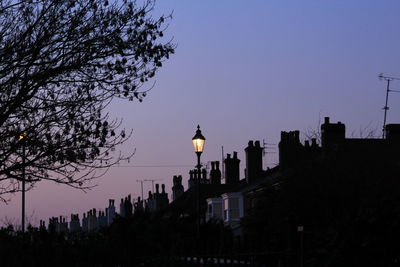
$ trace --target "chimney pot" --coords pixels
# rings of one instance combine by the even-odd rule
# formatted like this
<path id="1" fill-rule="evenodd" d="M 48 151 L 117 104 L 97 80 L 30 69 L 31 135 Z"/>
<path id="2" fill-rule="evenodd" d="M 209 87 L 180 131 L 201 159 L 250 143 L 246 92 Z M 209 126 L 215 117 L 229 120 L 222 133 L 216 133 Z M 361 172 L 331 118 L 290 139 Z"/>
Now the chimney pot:
<path id="1" fill-rule="evenodd" d="M 262 149 L 260 146 L 260 141 L 256 140 L 256 147 L 252 146 L 252 142 L 251 140 L 251 146 L 249 141 L 249 145 L 246 149 L 245 147 L 246 157 L 246 179 L 247 183 L 249 183 L 255 179 L 258 179 L 262 174 Z"/>
<path id="2" fill-rule="evenodd" d="M 312 144 L 313 148 L 315 146 L 317 146 L 316 139 L 317 138 L 312 138 L 311 141 L 312 139 Z"/>
<path id="3" fill-rule="evenodd" d="M 202 169 L 202 179 L 206 179 L 207 173 L 206 169 Z"/>
<path id="4" fill-rule="evenodd" d="M 231 154 L 227 154 L 228 157 L 224 160 L 225 164 L 225 184 L 234 184 L 238 182 L 239 182 L 239 173 L 240 175 L 239 166 L 240 161 L 241 160 L 237 159 L 237 153 L 235 152 L 233 152 L 234 157 L 232 158 L 231 159 Z"/>
<path id="5" fill-rule="evenodd" d="M 300 142 L 299 136 L 300 132 L 297 130 L 293 132 L 295 133 L 294 134 L 295 142 L 298 142 L 296 143 Z"/>

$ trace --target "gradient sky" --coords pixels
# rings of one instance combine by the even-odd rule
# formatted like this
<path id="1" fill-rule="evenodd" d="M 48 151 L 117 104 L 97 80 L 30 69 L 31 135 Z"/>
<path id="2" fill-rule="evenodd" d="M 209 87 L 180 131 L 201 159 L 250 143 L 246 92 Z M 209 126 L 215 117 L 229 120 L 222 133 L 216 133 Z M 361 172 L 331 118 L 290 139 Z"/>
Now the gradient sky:
<path id="1" fill-rule="evenodd" d="M 189 170 L 195 166 L 196 158 L 191 141 L 198 123 L 207 139 L 202 159 L 203 163 L 221 159 L 221 145 L 227 154 L 238 150 L 241 161 L 241 177 L 244 172 L 244 149 L 249 140 L 265 140 L 273 145 L 264 159 L 264 166 L 274 166 L 277 162 L 277 147 L 281 130 L 298 130 L 317 129 L 319 118 L 330 116 L 331 120 L 345 122 L 348 136 L 359 136 L 360 128 L 376 129 L 376 134 L 381 135 L 386 84 L 377 77 L 380 72 L 400 78 L 400 0 L 332 0 L 328 1 L 294 0 L 220 0 L 186 1 L 159 0 L 154 14 L 167 14 L 173 11 L 173 18 L 166 33 L 177 45 L 176 52 L 158 73 L 155 86 L 142 103 L 115 101 L 110 110 L 112 116 L 122 118 L 126 129 L 133 129 L 133 138 L 123 146 L 124 151 L 137 151 L 131 162 L 122 162 L 119 167 L 112 168 L 105 176 L 95 181 L 98 186 L 86 193 L 63 186 L 44 182 L 38 184 L 35 189 L 27 193 L 27 215 L 34 224 L 51 216 L 68 215 L 72 213 L 82 213 L 92 208 L 103 209 L 111 197 L 119 204 L 121 198 L 130 193 L 136 198 L 141 195 L 139 179 L 159 179 L 171 193 L 172 175 L 181 174 L 186 189 Z M 13 195 L 8 205 L 0 203 L 0 220 L 20 223 L 21 195 Z M 400 123 L 400 93 L 390 93 L 388 123 Z M 392 83 L 392 89 L 400 90 L 400 81 Z M 151 189 L 151 182 L 145 182 L 144 187 L 145 192 Z"/>

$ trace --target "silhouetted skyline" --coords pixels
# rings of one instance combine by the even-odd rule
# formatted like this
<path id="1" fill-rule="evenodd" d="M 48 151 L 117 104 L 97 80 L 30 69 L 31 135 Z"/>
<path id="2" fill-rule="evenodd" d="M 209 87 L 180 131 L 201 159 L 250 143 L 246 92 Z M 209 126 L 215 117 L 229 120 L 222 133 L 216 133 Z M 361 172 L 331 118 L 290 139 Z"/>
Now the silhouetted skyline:
<path id="1" fill-rule="evenodd" d="M 313 1 L 256 1 L 250 4 L 244 1 L 206 1 L 198 2 L 164 1 L 159 0 L 156 4 L 156 12 L 168 14 L 173 10 L 173 18 L 165 35 L 172 36 L 178 45 L 176 52 L 160 71 L 156 78 L 157 83 L 142 103 L 122 103 L 115 101 L 110 109 L 111 116 L 123 118 L 123 122 L 127 129 L 133 128 L 133 137 L 123 148 L 137 151 L 129 163 L 120 163 L 121 167 L 113 168 L 103 177 L 95 182 L 99 185 L 86 194 L 64 186 L 39 182 L 38 187 L 27 193 L 27 217 L 33 213 L 37 220 L 55 216 L 82 213 L 89 209 L 102 207 L 109 198 L 118 199 L 129 194 L 136 198 L 140 195 L 140 184 L 136 179 L 162 179 L 170 196 L 173 175 L 183 175 L 183 184 L 187 190 L 188 173 L 196 164 L 196 156 L 192 148 L 191 139 L 198 123 L 207 139 L 202 157 L 202 162 L 221 160 L 221 146 L 225 147 L 225 153 L 238 150 L 240 159 L 244 159 L 244 148 L 249 140 L 263 140 L 276 146 L 264 160 L 264 166 L 272 166 L 277 162 L 278 152 L 277 146 L 281 131 L 318 129 L 318 120 L 326 116 L 342 120 L 348 128 L 347 135 L 359 135 L 360 128 L 376 129 L 378 137 L 381 133 L 386 84 L 377 77 L 380 72 L 399 78 L 400 42 L 398 10 L 400 3 L 394 0 L 369 3 L 362 1 L 339 1 L 322 3 Z M 20 194 L 15 194 L 7 207 L 2 203 L 0 220 L 6 216 L 20 221 Z M 400 123 L 400 93 L 390 95 L 389 104 L 388 123 Z M 151 190 L 151 182 L 146 182 L 144 192 Z M 393 89 L 400 89 L 400 82 L 393 82 Z M 241 161 L 241 179 L 243 175 L 244 165 Z"/>

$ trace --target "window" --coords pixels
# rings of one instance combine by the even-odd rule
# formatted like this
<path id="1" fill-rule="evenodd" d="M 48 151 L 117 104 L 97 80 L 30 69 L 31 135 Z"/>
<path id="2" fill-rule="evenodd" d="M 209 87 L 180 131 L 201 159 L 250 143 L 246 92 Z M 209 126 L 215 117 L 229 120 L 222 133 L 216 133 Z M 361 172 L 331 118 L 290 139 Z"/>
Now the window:
<path id="1" fill-rule="evenodd" d="M 229 215 L 230 219 L 239 219 L 239 200 L 236 198 L 231 198 L 229 202 L 229 210 L 230 214 Z"/>

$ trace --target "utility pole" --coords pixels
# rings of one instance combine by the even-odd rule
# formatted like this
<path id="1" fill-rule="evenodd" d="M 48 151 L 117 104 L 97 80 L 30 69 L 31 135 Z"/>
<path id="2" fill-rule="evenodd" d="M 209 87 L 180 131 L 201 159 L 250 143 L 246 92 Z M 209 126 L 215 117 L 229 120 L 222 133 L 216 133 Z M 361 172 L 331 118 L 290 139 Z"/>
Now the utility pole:
<path id="1" fill-rule="evenodd" d="M 21 224 L 21 228 L 23 234 L 25 231 L 25 173 L 26 153 L 26 149 L 25 144 L 27 135 L 24 131 L 24 133 L 20 134 L 19 139 L 20 142 L 22 142 L 22 207 Z"/>
<path id="2" fill-rule="evenodd" d="M 386 122 L 387 116 L 387 111 L 389 110 L 388 103 L 389 92 L 400 92 L 400 91 L 396 90 L 390 90 L 390 85 L 391 81 L 396 80 L 400 80 L 400 78 L 394 77 L 384 76 L 382 72 L 378 77 L 381 81 L 382 79 L 385 80 L 387 82 L 386 91 L 385 106 L 383 107 L 384 113 L 384 118 L 382 132 L 382 138 L 384 139 L 386 134 L 385 131 Z"/>
<path id="3" fill-rule="evenodd" d="M 297 231 L 299 232 L 300 236 L 300 260 L 299 258 L 300 262 L 300 267 L 303 267 L 304 265 L 304 242 L 303 237 L 304 229 L 304 225 L 303 227 L 302 225 L 297 227 Z"/>
<path id="4" fill-rule="evenodd" d="M 21 222 L 22 233 L 26 232 L 25 231 L 25 160 L 26 162 L 25 155 L 25 140 L 21 140 L 23 141 L 22 147 L 23 145 L 22 162 L 23 165 L 22 170 L 22 224 Z"/>
<path id="5" fill-rule="evenodd" d="M 225 169 L 224 154 L 224 148 L 222 145 L 221 149 L 221 153 L 222 155 L 221 160 L 222 176 L 222 180 L 226 179 L 225 178 Z"/>
<path id="6" fill-rule="evenodd" d="M 144 200 L 143 197 L 143 184 L 144 180 L 138 180 L 136 181 L 141 183 L 141 192 L 142 202 Z"/>

